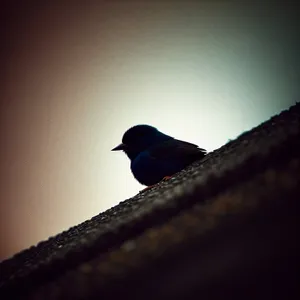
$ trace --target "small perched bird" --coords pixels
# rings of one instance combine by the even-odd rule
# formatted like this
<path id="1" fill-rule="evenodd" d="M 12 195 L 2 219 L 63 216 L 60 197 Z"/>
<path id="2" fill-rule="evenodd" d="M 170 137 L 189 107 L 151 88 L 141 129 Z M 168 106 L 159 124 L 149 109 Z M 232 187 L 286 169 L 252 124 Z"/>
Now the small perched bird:
<path id="1" fill-rule="evenodd" d="M 116 151 L 121 150 L 125 152 L 131 161 L 131 170 L 134 176 L 140 183 L 149 187 L 165 179 L 167 179 L 184 168 L 188 165 L 195 161 L 203 158 L 206 154 L 206 150 L 200 148 L 196 145 L 186 142 L 178 140 L 161 132 L 152 126 L 146 125 L 136 125 L 125 132 L 122 139 L 122 143 L 111 150 Z"/>

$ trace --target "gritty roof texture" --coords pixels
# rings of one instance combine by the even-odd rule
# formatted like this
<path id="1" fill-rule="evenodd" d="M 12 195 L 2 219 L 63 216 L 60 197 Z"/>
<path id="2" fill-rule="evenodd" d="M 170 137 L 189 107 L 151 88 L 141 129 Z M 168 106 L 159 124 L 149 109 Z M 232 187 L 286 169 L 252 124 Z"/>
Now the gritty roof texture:
<path id="1" fill-rule="evenodd" d="M 299 225 L 300 158 L 300 103 L 287 110 L 207 155 L 203 160 L 196 162 L 166 182 L 125 201 L 85 222 L 22 252 L 0 264 L 0 299 L 110 299 L 116 296 L 126 299 L 198 299 L 199 295 L 204 299 L 231 298 L 268 299 L 280 296 L 291 299 L 298 289 L 299 251 L 297 229 Z"/>

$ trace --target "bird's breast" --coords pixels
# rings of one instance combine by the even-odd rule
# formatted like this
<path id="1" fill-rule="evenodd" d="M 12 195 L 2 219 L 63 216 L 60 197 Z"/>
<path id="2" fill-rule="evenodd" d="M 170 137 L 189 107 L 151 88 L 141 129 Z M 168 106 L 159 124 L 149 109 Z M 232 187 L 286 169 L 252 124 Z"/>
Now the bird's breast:
<path id="1" fill-rule="evenodd" d="M 153 185 L 159 182 L 166 176 L 170 176 L 182 169 L 182 166 L 178 162 L 166 159 L 162 160 L 162 159 L 159 160 L 152 157 L 148 151 L 144 151 L 138 155 L 135 159 L 131 161 L 131 170 L 134 176 L 140 183 L 148 186 Z"/>

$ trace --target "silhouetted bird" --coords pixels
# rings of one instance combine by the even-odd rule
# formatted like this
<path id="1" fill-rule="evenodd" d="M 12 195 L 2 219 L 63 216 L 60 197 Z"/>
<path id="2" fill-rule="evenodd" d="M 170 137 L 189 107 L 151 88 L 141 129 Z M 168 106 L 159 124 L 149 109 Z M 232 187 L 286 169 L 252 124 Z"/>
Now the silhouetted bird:
<path id="1" fill-rule="evenodd" d="M 204 157 L 207 151 L 201 148 L 196 145 L 175 139 L 172 137 L 161 132 L 152 126 L 146 125 L 136 125 L 125 132 L 122 139 L 122 143 L 116 147 L 112 149 L 112 151 L 123 150 L 127 155 L 131 161 L 131 170 L 135 178 L 142 184 L 147 186 L 151 186 L 159 182 L 164 179 L 167 179 L 184 168 L 191 163 Z"/>

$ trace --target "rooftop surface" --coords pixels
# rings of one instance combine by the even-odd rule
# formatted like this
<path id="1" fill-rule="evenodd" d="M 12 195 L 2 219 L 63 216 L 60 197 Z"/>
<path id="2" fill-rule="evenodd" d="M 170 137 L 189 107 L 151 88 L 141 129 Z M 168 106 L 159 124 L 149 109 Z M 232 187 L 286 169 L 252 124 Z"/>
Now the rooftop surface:
<path id="1" fill-rule="evenodd" d="M 0 299 L 99 299 L 109 299 L 113 296 L 135 299 L 195 299 L 200 293 L 203 299 L 213 299 L 227 295 L 231 297 L 267 298 L 272 294 L 285 296 L 296 288 L 296 274 L 299 260 L 296 229 L 299 224 L 300 150 L 300 103 L 294 106 L 207 155 L 203 160 L 196 162 L 169 180 L 131 198 L 85 222 L 21 252 L 0 264 Z"/>

